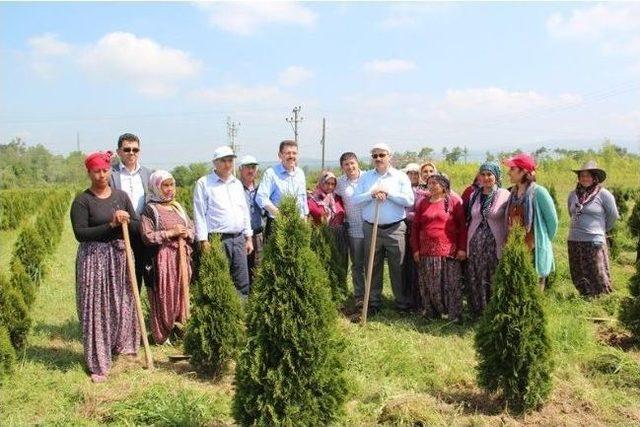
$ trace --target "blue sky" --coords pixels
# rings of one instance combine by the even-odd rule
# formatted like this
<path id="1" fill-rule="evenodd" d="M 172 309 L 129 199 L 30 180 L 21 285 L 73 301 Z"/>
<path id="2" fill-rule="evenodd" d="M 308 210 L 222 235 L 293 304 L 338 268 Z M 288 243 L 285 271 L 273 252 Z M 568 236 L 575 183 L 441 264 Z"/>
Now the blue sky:
<path id="1" fill-rule="evenodd" d="M 210 159 L 214 147 L 227 143 L 226 116 L 241 123 L 238 134 L 239 154 L 252 154 L 264 161 L 275 159 L 278 141 L 293 135 L 285 119 L 295 105 L 301 105 L 304 121 L 299 125 L 302 159 L 320 158 L 321 117 L 327 117 L 327 158 L 334 159 L 347 149 L 363 154 L 375 142 L 387 142 L 396 150 L 466 146 L 474 153 L 546 146 L 580 147 L 598 146 L 605 137 L 636 152 L 640 143 L 640 5 L 629 3 L 430 3 L 366 2 L 230 3 L 1 3 L 0 142 L 19 136 L 29 144 L 40 143 L 63 155 L 76 148 L 77 131 L 83 151 L 112 148 L 118 135 L 128 130 L 142 138 L 144 162 L 157 168 Z"/>

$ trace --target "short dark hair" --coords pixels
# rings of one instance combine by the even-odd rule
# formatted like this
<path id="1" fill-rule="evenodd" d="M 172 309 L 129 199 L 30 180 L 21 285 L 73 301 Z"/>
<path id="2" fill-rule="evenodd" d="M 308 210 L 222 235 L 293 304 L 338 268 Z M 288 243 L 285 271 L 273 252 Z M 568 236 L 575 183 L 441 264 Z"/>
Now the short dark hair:
<path id="1" fill-rule="evenodd" d="M 122 145 L 124 141 L 128 141 L 137 142 L 139 146 L 140 145 L 140 141 L 138 137 L 135 135 L 131 133 L 123 133 L 118 139 L 118 143 L 117 147 L 118 149 L 122 148 Z"/>
<path id="2" fill-rule="evenodd" d="M 279 152 L 281 153 L 285 147 L 290 146 L 298 148 L 298 144 L 296 141 L 292 140 L 284 140 L 280 143 L 279 148 Z"/>
<path id="3" fill-rule="evenodd" d="M 351 152 L 345 152 L 339 157 L 340 166 L 342 166 L 343 162 L 348 161 L 346 160 L 356 159 L 354 160 L 358 161 L 357 155 L 355 153 Z"/>

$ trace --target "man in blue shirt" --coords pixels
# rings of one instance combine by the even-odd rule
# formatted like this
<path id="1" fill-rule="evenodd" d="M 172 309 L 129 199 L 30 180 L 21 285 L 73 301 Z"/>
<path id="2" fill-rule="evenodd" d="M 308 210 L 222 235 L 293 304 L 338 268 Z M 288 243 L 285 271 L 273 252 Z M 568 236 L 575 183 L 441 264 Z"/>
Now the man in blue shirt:
<path id="1" fill-rule="evenodd" d="M 230 267 L 231 274 L 237 291 L 244 297 L 248 296 L 249 288 L 249 277 L 247 263 L 247 255 L 253 251 L 251 222 L 249 210 L 241 182 L 232 175 L 234 154 L 231 148 L 227 146 L 221 146 L 214 151 L 214 170 L 209 174 L 201 178 L 196 182 L 193 199 L 194 207 L 194 213 L 195 237 L 204 252 L 210 250 L 209 235 L 216 234 L 220 236 Z"/>
<path id="2" fill-rule="evenodd" d="M 410 310 L 411 302 L 402 285 L 402 271 L 405 248 L 405 236 L 406 226 L 404 220 L 406 216 L 405 209 L 414 205 L 414 196 L 409 179 L 406 174 L 392 167 L 390 162 L 392 153 L 388 145 L 384 144 L 375 144 L 371 150 L 371 154 L 375 168 L 362 174 L 358 182 L 353 199 L 353 203 L 361 206 L 362 210 L 365 254 L 365 265 L 368 265 L 369 252 L 371 247 L 374 218 L 376 204 L 379 203 L 379 219 L 370 294 L 369 309 L 372 314 L 379 310 L 382 298 L 383 274 L 383 263 L 386 255 L 392 289 L 397 309 L 401 311 Z M 362 307 L 363 301 L 356 298 L 356 305 Z"/>
<path id="3" fill-rule="evenodd" d="M 258 175 L 258 163 L 255 157 L 247 155 L 240 159 L 239 166 L 239 171 L 240 179 L 242 183 L 250 213 L 251 222 L 251 226 L 253 234 L 252 239 L 254 251 L 247 255 L 250 284 L 252 284 L 254 276 L 255 270 L 260 264 L 263 244 L 263 211 L 258 205 L 256 201 L 256 196 L 259 185 L 255 182 Z"/>
<path id="4" fill-rule="evenodd" d="M 256 197 L 257 204 L 268 213 L 267 223 L 265 229 L 265 239 L 268 239 L 271 232 L 272 224 L 273 220 L 279 211 L 278 206 L 281 200 L 284 195 L 292 195 L 296 197 L 297 201 L 297 205 L 302 217 L 306 217 L 308 213 L 306 183 L 306 179 L 303 170 L 297 166 L 298 152 L 298 145 L 295 141 L 289 140 L 285 140 L 280 143 L 278 155 L 281 163 L 266 170 L 262 178 Z"/>

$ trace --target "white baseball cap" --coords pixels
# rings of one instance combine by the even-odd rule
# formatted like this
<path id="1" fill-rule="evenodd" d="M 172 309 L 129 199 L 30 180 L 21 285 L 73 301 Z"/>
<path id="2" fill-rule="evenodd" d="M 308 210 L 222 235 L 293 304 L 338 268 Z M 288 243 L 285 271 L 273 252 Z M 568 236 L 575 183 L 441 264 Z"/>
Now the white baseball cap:
<path id="1" fill-rule="evenodd" d="M 258 165 L 259 163 L 255 157 L 250 155 L 244 155 L 240 160 L 239 165 L 240 167 L 248 165 Z"/>
<path id="2" fill-rule="evenodd" d="M 213 159 L 214 161 L 225 157 L 237 157 L 229 146 L 221 146 L 217 148 L 216 148 L 213 155 Z"/>
<path id="3" fill-rule="evenodd" d="M 388 144 L 382 143 L 377 143 L 371 148 L 370 152 L 373 153 L 373 151 L 378 150 L 383 150 L 388 152 L 386 153 L 392 154 L 392 151 Z"/>
<path id="4" fill-rule="evenodd" d="M 416 163 L 409 163 L 401 170 L 406 173 L 409 172 L 415 172 L 419 173 L 420 172 L 420 168 L 418 164 Z"/>

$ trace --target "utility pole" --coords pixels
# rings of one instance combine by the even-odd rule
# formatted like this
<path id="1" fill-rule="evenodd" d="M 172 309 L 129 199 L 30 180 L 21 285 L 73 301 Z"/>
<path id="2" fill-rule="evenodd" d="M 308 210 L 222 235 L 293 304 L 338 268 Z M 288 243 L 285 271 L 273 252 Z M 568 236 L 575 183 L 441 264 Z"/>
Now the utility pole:
<path id="1" fill-rule="evenodd" d="M 233 149 L 233 153 L 237 155 L 236 150 L 238 147 L 236 144 L 236 138 L 240 124 L 241 123 L 232 122 L 230 117 L 227 117 L 227 123 L 226 121 L 227 128 L 227 132 L 229 140 L 229 146 Z M 236 176 L 235 158 L 233 164 L 233 175 Z"/>
<path id="2" fill-rule="evenodd" d="M 77 147 L 77 151 L 80 152 L 80 141 L 79 130 L 77 133 L 77 138 L 76 143 Z"/>
<path id="3" fill-rule="evenodd" d="M 322 149 L 322 154 L 321 169 L 325 171 L 325 155 L 326 135 L 325 133 L 326 129 L 326 118 L 323 118 L 322 131 L 322 137 L 321 141 Z"/>
<path id="4" fill-rule="evenodd" d="M 296 106 L 298 107 L 294 107 L 292 111 L 293 115 L 285 120 L 292 126 L 294 133 L 294 139 L 297 144 L 298 142 L 298 123 L 302 121 L 303 121 L 304 118 L 300 116 L 299 118 L 299 115 L 301 108 L 301 106 Z"/>

